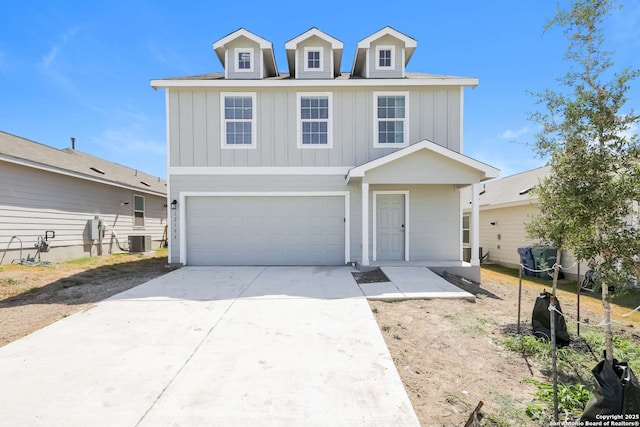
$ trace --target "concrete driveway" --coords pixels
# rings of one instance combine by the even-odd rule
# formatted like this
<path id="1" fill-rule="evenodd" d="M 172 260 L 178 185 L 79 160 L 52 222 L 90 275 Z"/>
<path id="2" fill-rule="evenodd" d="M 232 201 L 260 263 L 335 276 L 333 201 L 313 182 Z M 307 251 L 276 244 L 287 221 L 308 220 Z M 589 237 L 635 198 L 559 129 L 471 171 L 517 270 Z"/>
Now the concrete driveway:
<path id="1" fill-rule="evenodd" d="M 0 419 L 3 425 L 31 426 L 420 426 L 367 302 L 347 267 L 185 267 L 101 302 L 89 310 L 64 319 L 0 349 Z"/>

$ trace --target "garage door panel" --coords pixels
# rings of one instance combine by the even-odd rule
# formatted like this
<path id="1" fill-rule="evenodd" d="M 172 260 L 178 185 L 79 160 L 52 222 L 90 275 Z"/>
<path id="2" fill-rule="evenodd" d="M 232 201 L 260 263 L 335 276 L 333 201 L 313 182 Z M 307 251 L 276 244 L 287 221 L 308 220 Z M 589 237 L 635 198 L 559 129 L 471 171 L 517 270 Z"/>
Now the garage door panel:
<path id="1" fill-rule="evenodd" d="M 299 196 L 293 197 L 187 197 L 186 214 L 187 263 L 191 265 L 339 265 L 344 264 L 345 243 L 344 232 L 344 196 Z"/>

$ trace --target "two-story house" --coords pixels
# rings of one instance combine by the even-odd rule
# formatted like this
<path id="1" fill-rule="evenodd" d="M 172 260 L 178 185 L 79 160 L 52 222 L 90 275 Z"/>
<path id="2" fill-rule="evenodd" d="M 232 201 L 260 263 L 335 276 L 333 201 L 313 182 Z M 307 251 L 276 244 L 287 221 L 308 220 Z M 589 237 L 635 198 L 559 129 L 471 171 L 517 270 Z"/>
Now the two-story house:
<path id="1" fill-rule="evenodd" d="M 314 27 L 285 43 L 288 74 L 278 72 L 272 43 L 242 28 L 213 43 L 213 49 L 224 69 L 224 73 L 153 80 L 150 86 L 166 90 L 168 157 L 168 196 L 170 208 L 170 261 L 193 265 L 325 265 L 401 263 L 410 262 L 456 270 L 468 277 L 479 277 L 479 259 L 462 262 L 462 207 L 459 189 L 499 175 L 495 168 L 463 155 L 463 88 L 477 86 L 478 79 L 406 72 L 406 66 L 417 48 L 417 41 L 388 26 L 358 42 L 351 72 L 340 72 L 344 43 Z"/>

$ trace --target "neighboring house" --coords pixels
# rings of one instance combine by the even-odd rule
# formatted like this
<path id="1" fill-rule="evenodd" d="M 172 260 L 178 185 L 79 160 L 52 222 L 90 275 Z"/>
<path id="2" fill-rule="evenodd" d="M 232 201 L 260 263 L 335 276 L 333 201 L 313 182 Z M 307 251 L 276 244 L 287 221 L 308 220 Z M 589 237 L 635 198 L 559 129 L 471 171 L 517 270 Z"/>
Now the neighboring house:
<path id="1" fill-rule="evenodd" d="M 7 263 L 36 255 L 36 246 L 45 241 L 49 250 L 40 254 L 42 261 L 56 261 L 111 252 L 119 252 L 118 243 L 124 250 L 147 251 L 159 247 L 165 230 L 167 206 L 165 180 L 95 157 L 71 148 L 60 150 L 0 131 L 0 261 Z"/>
<path id="2" fill-rule="evenodd" d="M 509 267 L 517 268 L 520 263 L 520 257 L 517 251 L 519 247 L 539 245 L 541 241 L 528 238 L 525 224 L 530 221 L 538 212 L 538 201 L 536 196 L 531 193 L 532 189 L 539 184 L 540 180 L 548 176 L 551 170 L 549 165 L 481 184 L 477 188 L 480 205 L 479 210 L 479 236 L 482 255 L 487 261 L 497 263 Z M 466 204 L 463 220 L 463 242 L 466 249 L 470 247 L 469 240 L 471 217 L 471 188 L 467 187 L 463 192 L 463 200 Z M 572 254 L 565 251 L 562 256 L 561 265 L 571 268 L 562 270 L 568 278 L 577 278 L 577 266 Z M 582 264 L 580 273 L 582 276 L 587 268 L 586 264 Z M 469 249 L 464 252 L 471 253 Z"/>
<path id="3" fill-rule="evenodd" d="M 498 176 L 495 168 L 463 155 L 463 88 L 477 86 L 478 79 L 406 72 L 406 67 L 417 46 L 417 41 L 388 26 L 359 42 L 350 73 L 339 72 L 344 44 L 314 27 L 285 43 L 289 74 L 281 74 L 277 68 L 272 43 L 242 28 L 213 43 L 213 49 L 225 69 L 223 73 L 153 80 L 150 86 L 166 90 L 169 199 L 171 203 L 169 261 L 192 265 L 367 265 L 419 263 L 479 279 L 479 260 L 462 263 L 460 188 Z"/>

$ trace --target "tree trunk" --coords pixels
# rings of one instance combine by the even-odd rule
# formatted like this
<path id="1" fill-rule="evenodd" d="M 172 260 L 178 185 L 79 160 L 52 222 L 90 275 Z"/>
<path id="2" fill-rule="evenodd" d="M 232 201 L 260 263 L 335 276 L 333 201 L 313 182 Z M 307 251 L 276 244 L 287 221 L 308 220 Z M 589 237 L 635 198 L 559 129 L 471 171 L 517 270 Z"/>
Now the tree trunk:
<path id="1" fill-rule="evenodd" d="M 606 354 L 605 356 L 607 361 L 613 361 L 614 356 L 613 349 L 613 337 L 611 323 L 611 309 L 610 304 L 608 300 L 608 285 L 602 281 L 601 285 L 602 297 L 602 301 L 604 312 L 605 334 L 606 344 L 605 348 Z"/>

